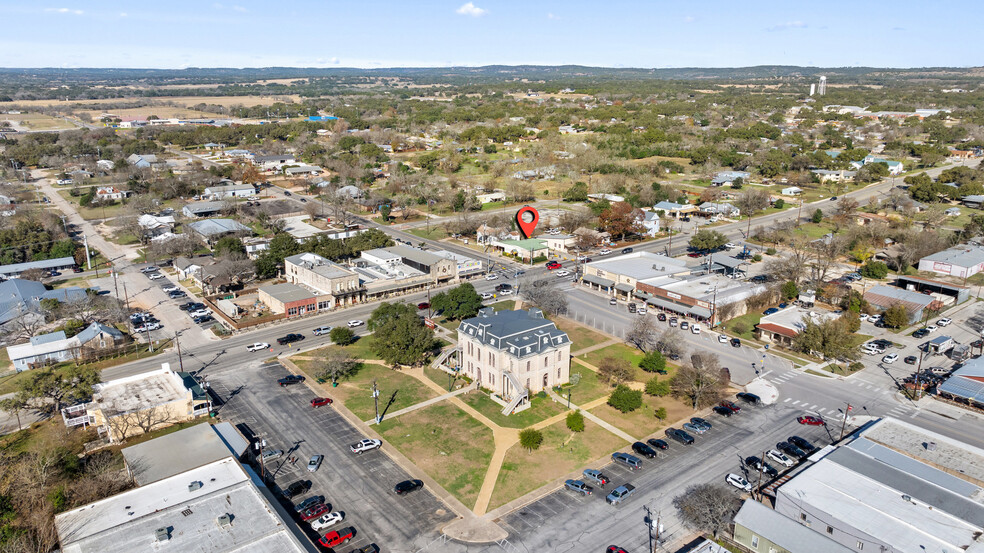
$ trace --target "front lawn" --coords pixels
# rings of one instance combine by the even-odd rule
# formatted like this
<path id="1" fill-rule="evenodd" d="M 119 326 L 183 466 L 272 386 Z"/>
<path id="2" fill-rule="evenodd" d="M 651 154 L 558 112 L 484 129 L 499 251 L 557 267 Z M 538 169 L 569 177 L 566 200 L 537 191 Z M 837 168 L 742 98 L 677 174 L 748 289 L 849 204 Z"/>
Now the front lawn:
<path id="1" fill-rule="evenodd" d="M 379 409 L 381 414 L 391 413 L 439 395 L 418 379 L 381 365 L 369 363 L 363 363 L 354 375 L 339 380 L 337 387 L 333 387 L 330 381 L 323 384 L 327 394 L 334 399 L 341 402 L 361 420 L 369 420 L 375 417 L 375 408 L 372 396 L 372 382 L 376 381 L 379 392 Z M 310 359 L 292 359 L 309 378 L 315 378 L 315 361 Z"/>
<path id="2" fill-rule="evenodd" d="M 754 332 L 756 324 L 759 324 L 764 315 L 759 312 L 750 312 L 735 318 L 728 321 L 721 326 L 730 334 L 738 337 L 744 340 L 755 340 Z M 744 325 L 744 332 L 737 332 L 735 329 L 737 325 L 739 327 Z"/>
<path id="3" fill-rule="evenodd" d="M 444 228 L 435 224 L 431 226 L 429 232 L 426 227 L 424 228 L 416 228 L 405 231 L 420 238 L 438 241 L 447 237 L 447 233 Z"/>
<path id="4" fill-rule="evenodd" d="M 567 428 L 565 421 L 560 421 L 543 429 L 543 442 L 538 450 L 529 452 L 517 443 L 508 450 L 500 470 L 488 509 L 494 509 L 534 490 L 573 471 L 585 468 L 587 463 L 625 446 L 626 442 L 602 428 L 591 420 L 585 420 L 585 432 L 573 433 Z"/>
<path id="5" fill-rule="evenodd" d="M 418 467 L 424 470 L 445 489 L 470 508 L 474 507 L 494 450 L 494 438 L 491 430 L 456 406 L 445 402 L 411 412 L 395 419 L 384 420 L 377 428 L 387 442 L 395 447 Z"/>
<path id="6" fill-rule="evenodd" d="M 694 415 L 693 409 L 669 396 L 661 398 L 650 396 L 643 394 L 643 406 L 629 413 L 623 413 L 605 403 L 588 411 L 634 437 L 641 439 L 671 425 L 676 421 Z M 668 413 L 666 421 L 661 421 L 654 416 L 654 411 L 660 407 L 665 407 Z"/>
<path id="7" fill-rule="evenodd" d="M 557 393 L 566 399 L 569 391 L 571 394 L 571 402 L 577 405 L 581 405 L 610 394 L 612 388 L 607 384 L 601 381 L 596 372 L 576 363 L 571 363 L 571 376 L 573 381 L 575 373 L 579 374 L 577 385 L 566 385 Z"/>
<path id="8" fill-rule="evenodd" d="M 567 333 L 571 341 L 571 352 L 573 353 L 579 350 L 590 347 L 610 339 L 609 337 L 594 331 L 580 324 L 568 319 L 558 319 L 554 321 L 557 328 Z"/>
<path id="9" fill-rule="evenodd" d="M 619 359 L 623 359 L 629 362 L 631 370 L 631 380 L 639 382 L 646 382 L 652 375 L 644 371 L 638 366 L 644 355 L 639 349 L 621 343 L 619 344 L 613 344 L 577 357 L 599 368 L 602 362 L 605 358 L 612 357 Z"/>
<path id="10" fill-rule="evenodd" d="M 531 399 L 531 404 L 529 408 L 520 412 L 509 415 L 502 415 L 503 406 L 493 401 L 486 392 L 474 390 L 458 397 L 466 403 L 484 415 L 497 425 L 509 428 L 525 428 L 564 411 L 564 407 L 555 402 L 548 397 L 538 397 L 534 395 Z"/>

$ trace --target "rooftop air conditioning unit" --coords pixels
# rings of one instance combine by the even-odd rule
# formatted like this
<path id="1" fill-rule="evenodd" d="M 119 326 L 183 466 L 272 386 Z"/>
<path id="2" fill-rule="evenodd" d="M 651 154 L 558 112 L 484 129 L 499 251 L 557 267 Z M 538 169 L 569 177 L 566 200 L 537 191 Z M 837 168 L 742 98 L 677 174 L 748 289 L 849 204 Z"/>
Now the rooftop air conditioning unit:
<path id="1" fill-rule="evenodd" d="M 228 514 L 224 514 L 217 517 L 217 523 L 220 528 L 226 528 L 231 527 L 231 523 L 232 517 Z"/>
<path id="2" fill-rule="evenodd" d="M 188 488 L 189 492 L 193 492 L 198 490 L 202 488 L 203 486 L 202 482 L 198 481 L 194 481 L 189 484 Z"/>
<path id="3" fill-rule="evenodd" d="M 155 533 L 156 541 L 159 542 L 167 542 L 170 538 L 170 532 L 168 527 L 164 527 L 156 529 Z"/>

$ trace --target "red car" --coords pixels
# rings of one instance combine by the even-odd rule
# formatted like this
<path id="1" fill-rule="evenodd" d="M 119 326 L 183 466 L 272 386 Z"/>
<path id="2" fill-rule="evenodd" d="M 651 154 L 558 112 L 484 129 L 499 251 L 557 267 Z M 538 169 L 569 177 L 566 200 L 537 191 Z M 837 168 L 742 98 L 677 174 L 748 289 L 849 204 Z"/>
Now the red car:
<path id="1" fill-rule="evenodd" d="M 427 302 L 422 302 L 418 304 L 417 303 L 417 308 L 421 310 L 427 309 L 430 308 L 430 304 Z"/>
<path id="2" fill-rule="evenodd" d="M 302 521 L 307 521 L 315 519 L 328 512 L 329 509 L 327 505 L 323 503 L 319 503 L 300 512 L 300 517 Z"/>
<path id="3" fill-rule="evenodd" d="M 332 547 L 343 544 L 347 542 L 354 537 L 354 527 L 347 527 L 339 530 L 335 530 L 328 533 L 318 541 L 323 547 Z"/>
<path id="4" fill-rule="evenodd" d="M 719 406 L 726 408 L 730 410 L 734 413 L 740 412 L 741 407 L 730 401 L 722 401 Z"/>
<path id="5" fill-rule="evenodd" d="M 609 553 L 629 553 L 623 548 L 615 545 L 611 545 L 607 548 L 606 552 Z"/>
<path id="6" fill-rule="evenodd" d="M 311 403 L 312 407 L 316 408 L 327 405 L 331 405 L 333 403 L 333 399 L 321 397 L 317 397 L 313 399 L 312 398 Z"/>
<path id="7" fill-rule="evenodd" d="M 556 261 L 551 261 L 546 264 L 546 269 L 551 270 L 557 269 L 562 267 L 561 263 L 560 263 Z"/>
<path id="8" fill-rule="evenodd" d="M 811 416 L 801 416 L 797 418 L 797 422 L 801 424 L 807 425 L 820 426 L 825 425 L 825 422 L 821 419 L 817 417 Z"/>

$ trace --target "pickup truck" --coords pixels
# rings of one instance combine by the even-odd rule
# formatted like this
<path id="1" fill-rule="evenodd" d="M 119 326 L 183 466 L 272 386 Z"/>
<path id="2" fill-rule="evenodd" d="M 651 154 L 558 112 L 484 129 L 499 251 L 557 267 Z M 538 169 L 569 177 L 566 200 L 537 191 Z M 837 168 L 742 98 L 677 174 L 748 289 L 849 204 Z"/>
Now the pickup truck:
<path id="1" fill-rule="evenodd" d="M 583 495 L 591 495 L 593 488 L 582 481 L 578 480 L 568 479 L 565 483 L 565 487 L 570 490 L 574 491 Z"/>
<path id="2" fill-rule="evenodd" d="M 634 493 L 635 489 L 633 485 L 627 483 L 613 490 L 606 498 L 606 501 L 611 505 L 618 505 L 628 497 Z"/>
<path id="3" fill-rule="evenodd" d="M 583 474 L 584 478 L 593 482 L 600 487 L 604 488 L 604 486 L 608 484 L 610 480 L 608 476 L 603 474 L 601 471 L 594 469 L 584 469 Z"/>
<path id="4" fill-rule="evenodd" d="M 339 530 L 332 531 L 328 533 L 319 540 L 320 544 L 325 547 L 334 547 L 347 542 L 354 537 L 355 531 L 353 527 L 347 527 Z"/>

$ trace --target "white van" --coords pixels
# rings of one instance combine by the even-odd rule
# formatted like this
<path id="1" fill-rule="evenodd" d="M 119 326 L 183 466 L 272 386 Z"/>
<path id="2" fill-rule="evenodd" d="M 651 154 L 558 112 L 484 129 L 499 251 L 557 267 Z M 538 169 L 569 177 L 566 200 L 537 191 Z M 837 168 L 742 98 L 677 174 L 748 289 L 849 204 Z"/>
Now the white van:
<path id="1" fill-rule="evenodd" d="M 691 326 L 690 324 L 691 331 L 693 334 L 697 334 L 699 335 L 701 331 L 701 328 L 699 324 L 692 324 Z"/>

